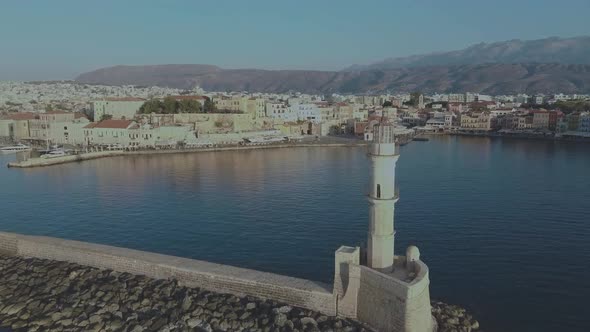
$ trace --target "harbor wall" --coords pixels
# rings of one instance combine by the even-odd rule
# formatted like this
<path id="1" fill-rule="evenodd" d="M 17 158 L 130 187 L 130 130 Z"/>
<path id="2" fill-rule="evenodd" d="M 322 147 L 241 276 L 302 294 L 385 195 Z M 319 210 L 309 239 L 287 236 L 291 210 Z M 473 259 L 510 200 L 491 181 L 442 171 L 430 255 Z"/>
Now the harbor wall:
<path id="1" fill-rule="evenodd" d="M 39 236 L 31 236 L 0 232 L 0 255 L 30 257 L 71 262 L 93 267 L 144 275 L 155 279 L 176 279 L 180 284 L 192 287 L 197 287 L 216 292 L 232 294 L 238 296 L 253 296 L 265 299 L 270 299 L 330 315 L 336 315 L 336 302 L 330 285 L 317 282 L 247 269 L 190 259 L 110 246 Z"/>
<path id="2" fill-rule="evenodd" d="M 302 143 L 280 144 L 264 145 L 242 146 L 237 145 L 220 147 L 191 149 L 174 149 L 127 151 L 109 151 L 82 153 L 82 154 L 59 157 L 49 159 L 39 158 L 32 158 L 24 161 L 8 163 L 7 167 L 22 168 L 26 168 L 47 166 L 95 159 L 107 157 L 120 156 L 149 155 L 168 154 L 187 153 L 210 152 L 245 150 L 272 149 L 281 148 L 314 147 L 353 147 L 366 145 L 362 141 L 351 143 Z"/>
<path id="3" fill-rule="evenodd" d="M 31 236 L 0 232 L 0 255 L 25 257 L 70 262 L 93 267 L 137 274 L 157 279 L 174 279 L 184 286 L 201 288 L 215 292 L 231 294 L 241 297 L 250 296 L 272 300 L 315 311 L 331 316 L 340 316 L 358 320 L 380 331 L 405 332 L 430 332 L 436 330 L 436 325 L 431 314 L 428 269 L 423 262 L 417 261 L 416 274 L 412 281 L 406 282 L 359 264 L 359 248 L 341 247 L 336 253 L 334 287 L 324 283 L 202 261 L 110 246 L 39 236 Z M 396 256 L 396 261 L 405 261 L 405 257 Z"/>

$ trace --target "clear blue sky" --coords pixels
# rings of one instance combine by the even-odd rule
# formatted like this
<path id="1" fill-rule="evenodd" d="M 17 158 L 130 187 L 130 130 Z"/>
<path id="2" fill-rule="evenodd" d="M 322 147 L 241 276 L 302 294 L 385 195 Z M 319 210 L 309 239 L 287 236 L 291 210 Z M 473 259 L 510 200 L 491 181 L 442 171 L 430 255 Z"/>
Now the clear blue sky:
<path id="1" fill-rule="evenodd" d="M 131 0 L 29 0 L 2 0 L 0 6 L 0 80 L 69 79 L 82 72 L 117 64 L 201 63 L 218 65 L 225 68 L 308 69 L 337 70 L 355 63 L 370 63 L 384 58 L 458 49 L 483 41 L 488 42 L 512 39 L 537 39 L 551 36 L 570 37 L 590 34 L 590 0 L 497 0 L 493 1 L 473 0 L 339 0 L 235 0 L 190 1 L 186 0 L 139 1 Z"/>

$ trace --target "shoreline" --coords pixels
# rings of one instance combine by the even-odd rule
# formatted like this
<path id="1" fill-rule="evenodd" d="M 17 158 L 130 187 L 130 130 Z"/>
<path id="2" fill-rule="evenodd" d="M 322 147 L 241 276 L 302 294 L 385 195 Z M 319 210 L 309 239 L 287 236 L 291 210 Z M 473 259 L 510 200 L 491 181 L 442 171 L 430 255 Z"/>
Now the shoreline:
<path id="1" fill-rule="evenodd" d="M 366 146 L 363 140 L 358 142 L 342 143 L 307 143 L 285 144 L 258 145 L 248 146 L 242 146 L 238 145 L 232 146 L 225 146 L 209 148 L 183 149 L 142 150 L 134 151 L 109 151 L 91 152 L 48 159 L 40 158 L 31 158 L 27 160 L 18 162 L 9 162 L 7 165 L 8 168 L 28 168 L 49 166 L 110 157 L 148 155 L 171 154 L 196 153 L 205 152 L 218 152 L 229 151 L 250 150 L 269 149 L 292 148 L 319 147 L 357 147 Z"/>
<path id="2" fill-rule="evenodd" d="M 560 137 L 539 135 L 521 134 L 510 134 L 488 133 L 467 133 L 451 132 L 442 134 L 453 136 L 461 136 L 480 137 L 503 138 L 516 139 L 537 140 L 544 141 L 567 142 L 586 143 L 590 143 L 590 137 L 586 138 L 576 138 Z M 434 135 L 442 135 L 440 134 L 431 134 Z"/>

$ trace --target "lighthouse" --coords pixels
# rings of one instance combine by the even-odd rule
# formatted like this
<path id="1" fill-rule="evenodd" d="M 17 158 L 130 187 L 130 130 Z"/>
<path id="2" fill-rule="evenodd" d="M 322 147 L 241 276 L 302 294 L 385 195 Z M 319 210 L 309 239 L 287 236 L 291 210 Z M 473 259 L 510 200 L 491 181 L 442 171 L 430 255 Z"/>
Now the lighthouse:
<path id="1" fill-rule="evenodd" d="M 369 202 L 369 230 L 366 248 L 342 246 L 335 252 L 334 279 L 334 294 L 336 298 L 336 315 L 357 319 L 371 326 L 378 331 L 405 332 L 428 332 L 437 331 L 436 323 L 431 313 L 429 286 L 430 282 L 428 267 L 420 258 L 420 252 L 416 246 L 412 245 L 407 248 L 405 254 L 394 256 L 394 208 L 398 198 L 395 187 L 395 168 L 399 156 L 395 141 L 393 124 L 383 118 L 379 121 L 372 122 L 370 128 L 374 133 L 368 148 L 368 158 L 370 162 L 370 180 L 367 198 Z"/>
<path id="2" fill-rule="evenodd" d="M 395 188 L 395 168 L 399 155 L 394 140 L 394 125 L 382 121 L 373 127 L 373 139 L 369 146 L 368 154 L 371 170 L 368 198 L 369 204 L 369 230 L 367 248 L 367 265 L 371 268 L 383 272 L 388 273 L 393 271 L 394 255 L 394 239 L 395 235 L 394 224 L 394 208 L 398 198 Z"/>

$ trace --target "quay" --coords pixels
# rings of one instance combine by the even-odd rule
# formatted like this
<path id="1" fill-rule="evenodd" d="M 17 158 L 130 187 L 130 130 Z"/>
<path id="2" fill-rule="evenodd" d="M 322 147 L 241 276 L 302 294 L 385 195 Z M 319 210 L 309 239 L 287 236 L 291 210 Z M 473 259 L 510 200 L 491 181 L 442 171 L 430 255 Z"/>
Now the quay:
<path id="1" fill-rule="evenodd" d="M 286 148 L 323 147 L 349 147 L 366 146 L 365 141 L 352 141 L 350 142 L 306 143 L 276 144 L 260 145 L 237 145 L 210 147 L 204 148 L 171 149 L 149 150 L 121 151 L 123 150 L 90 152 L 52 158 L 51 159 L 39 158 L 32 158 L 22 161 L 8 163 L 6 167 L 13 168 L 27 168 L 48 166 L 82 161 L 108 157 L 123 156 L 148 155 L 186 153 L 211 152 L 246 150 L 271 149 Z"/>

